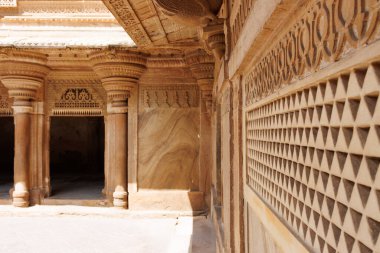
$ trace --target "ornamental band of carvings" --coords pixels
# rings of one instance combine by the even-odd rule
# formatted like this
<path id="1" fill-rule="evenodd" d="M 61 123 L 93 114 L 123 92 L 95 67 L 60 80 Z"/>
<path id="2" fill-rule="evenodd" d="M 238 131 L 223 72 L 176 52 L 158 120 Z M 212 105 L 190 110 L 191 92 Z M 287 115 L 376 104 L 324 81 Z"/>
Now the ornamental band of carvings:
<path id="1" fill-rule="evenodd" d="M 340 59 L 344 52 L 364 45 L 370 43 L 378 37 L 380 19 L 379 18 L 380 0 L 318 0 L 309 8 L 304 16 L 293 25 L 290 31 L 285 34 L 282 38 L 254 67 L 246 79 L 246 105 L 250 105 L 259 100 L 293 79 L 301 76 L 307 73 L 307 71 L 315 71 L 319 69 L 323 61 L 328 62 L 336 61 Z"/>
<path id="2" fill-rule="evenodd" d="M 141 91 L 141 106 L 144 108 L 187 108 L 198 107 L 199 103 L 199 92 L 197 86 L 190 86 L 186 87 L 178 86 L 157 87 L 151 86 L 153 87 L 143 87 Z"/>
<path id="3" fill-rule="evenodd" d="M 17 0 L 0 0 L 0 8 L 13 7 L 17 7 Z"/>

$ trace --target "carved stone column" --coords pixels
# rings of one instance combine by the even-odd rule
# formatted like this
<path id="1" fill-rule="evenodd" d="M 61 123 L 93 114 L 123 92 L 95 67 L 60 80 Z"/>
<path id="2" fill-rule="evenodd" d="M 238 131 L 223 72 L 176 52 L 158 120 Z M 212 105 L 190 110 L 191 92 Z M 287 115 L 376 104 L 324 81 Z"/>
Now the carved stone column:
<path id="1" fill-rule="evenodd" d="M 14 176 L 13 205 L 19 207 L 25 207 L 29 206 L 30 200 L 30 178 L 31 152 L 31 125 L 33 109 L 33 102 L 36 98 L 38 89 L 43 85 L 43 81 L 48 71 L 46 65 L 46 57 L 42 54 L 34 53 L 13 49 L 0 51 L 0 77 L 1 81 L 8 90 L 9 97 L 13 99 L 13 108 L 15 127 L 15 146 L 14 169 Z"/>
<path id="2" fill-rule="evenodd" d="M 212 168 L 212 159 L 210 150 L 212 149 L 211 132 L 211 120 L 212 98 L 212 94 L 214 79 L 214 59 L 212 55 L 208 55 L 204 50 L 197 50 L 196 51 L 190 52 L 186 54 L 186 60 L 191 70 L 193 75 L 197 80 L 200 90 L 200 141 L 200 157 L 199 164 L 200 171 L 199 173 L 200 183 L 199 187 L 201 191 L 205 193 L 206 199 L 206 203 L 210 205 L 211 176 Z"/>
<path id="3" fill-rule="evenodd" d="M 132 90 L 138 86 L 139 79 L 145 70 L 146 60 L 147 56 L 143 54 L 126 50 L 103 50 L 90 55 L 92 61 L 94 70 L 101 79 L 104 88 L 107 94 L 107 103 L 106 134 L 106 154 L 105 171 L 106 179 L 105 192 L 109 200 L 112 196 L 114 207 L 127 208 L 127 203 L 128 187 L 127 183 L 128 173 L 128 99 Z"/>

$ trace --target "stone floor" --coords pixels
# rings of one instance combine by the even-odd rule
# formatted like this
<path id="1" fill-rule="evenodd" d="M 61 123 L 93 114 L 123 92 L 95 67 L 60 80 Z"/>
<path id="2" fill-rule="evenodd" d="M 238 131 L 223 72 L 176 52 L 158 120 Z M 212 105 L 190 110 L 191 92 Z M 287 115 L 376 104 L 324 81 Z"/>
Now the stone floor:
<path id="1" fill-rule="evenodd" d="M 51 183 L 52 189 L 52 194 L 50 198 L 57 199 L 87 199 L 91 200 L 96 199 L 103 199 L 102 190 L 104 186 L 104 179 L 101 177 L 94 177 L 76 176 L 74 175 L 72 176 L 61 177 L 55 180 L 53 179 Z"/>
<path id="2" fill-rule="evenodd" d="M 13 181 L 11 180 L 0 180 L 0 199 L 9 199 L 9 192 L 10 190 L 13 186 Z"/>
<path id="3" fill-rule="evenodd" d="M 134 212 L 109 208 L 62 206 L 37 206 L 24 209 L 18 209 L 11 206 L 0 206 L 0 227 L 6 229 L 0 229 L 0 253 L 7 253 L 86 253 L 189 253 L 215 253 L 215 238 L 210 221 L 205 217 L 189 217 L 150 212 Z"/>

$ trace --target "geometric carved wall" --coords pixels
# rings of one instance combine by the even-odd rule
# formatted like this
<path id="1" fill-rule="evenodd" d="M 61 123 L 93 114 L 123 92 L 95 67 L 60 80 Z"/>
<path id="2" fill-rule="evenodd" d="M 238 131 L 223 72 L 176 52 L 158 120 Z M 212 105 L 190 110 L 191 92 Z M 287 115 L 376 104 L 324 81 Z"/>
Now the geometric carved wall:
<path id="1" fill-rule="evenodd" d="M 379 96 L 380 88 L 380 65 L 372 64 L 363 69 L 351 71 L 321 83 L 316 83 L 259 106 L 247 112 L 246 130 L 247 162 L 246 174 L 247 184 L 280 218 L 291 230 L 315 252 L 379 252 L 380 248 L 380 104 Z"/>

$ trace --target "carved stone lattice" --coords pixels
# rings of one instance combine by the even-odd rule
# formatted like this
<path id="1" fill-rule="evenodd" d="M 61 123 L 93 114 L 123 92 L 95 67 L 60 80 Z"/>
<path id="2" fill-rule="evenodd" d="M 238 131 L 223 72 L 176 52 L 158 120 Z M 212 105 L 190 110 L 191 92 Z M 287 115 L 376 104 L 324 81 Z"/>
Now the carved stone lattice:
<path id="1" fill-rule="evenodd" d="M 292 80 L 303 75 L 309 71 L 315 71 L 319 69 L 323 61 L 330 62 L 340 59 L 345 52 L 351 49 L 359 47 L 374 40 L 378 35 L 380 21 L 379 17 L 380 3 L 378 0 L 369 0 L 365 1 L 357 0 L 318 0 L 307 10 L 304 16 L 295 23 L 292 27 L 268 52 L 254 67 L 246 79 L 246 105 L 249 105 L 271 93 Z"/>
<path id="2" fill-rule="evenodd" d="M 187 87 L 179 86 L 147 86 L 141 88 L 141 96 L 140 103 L 143 108 L 190 108 L 199 106 L 199 92 L 197 86 L 185 86 Z"/>
<path id="3" fill-rule="evenodd" d="M 106 96 L 99 82 L 89 84 L 84 81 L 85 80 L 68 82 L 66 81 L 63 83 L 58 80 L 50 80 L 49 83 L 48 92 L 50 100 L 49 103 L 49 114 L 56 116 L 99 116 L 104 115 Z"/>
<path id="4" fill-rule="evenodd" d="M 380 148 L 380 102 L 379 98 L 380 84 L 380 67 L 377 63 L 360 70 L 348 71 L 321 83 L 313 83 L 297 90 L 290 91 L 281 97 L 255 107 L 247 112 L 246 132 L 247 136 L 246 143 L 247 147 L 246 166 L 247 185 L 262 198 L 265 203 L 270 206 L 291 230 L 315 252 L 376 252 L 380 247 Z"/>

